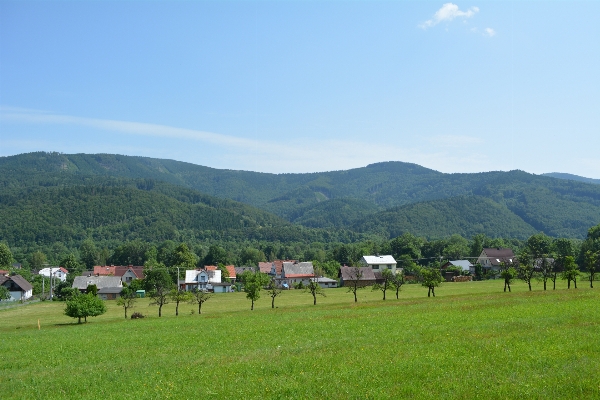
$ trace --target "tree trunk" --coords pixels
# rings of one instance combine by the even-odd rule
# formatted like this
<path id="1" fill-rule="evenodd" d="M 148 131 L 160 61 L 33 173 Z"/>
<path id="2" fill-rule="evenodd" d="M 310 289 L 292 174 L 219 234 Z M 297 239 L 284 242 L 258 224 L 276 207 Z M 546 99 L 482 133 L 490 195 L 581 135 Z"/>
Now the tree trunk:
<path id="1" fill-rule="evenodd" d="M 198 313 L 200 316 L 201 312 L 201 309 L 202 303 L 200 303 L 202 302 L 198 303 Z"/>
<path id="2" fill-rule="evenodd" d="M 176 303 L 176 316 L 178 316 L 178 312 L 179 302 L 178 300 Z"/>
<path id="3" fill-rule="evenodd" d="M 313 293 L 313 305 L 316 305 L 317 304 L 316 299 L 316 293 Z"/>
<path id="4" fill-rule="evenodd" d="M 81 324 L 81 317 L 78 317 L 78 324 Z"/>
<path id="5" fill-rule="evenodd" d="M 506 292 L 507 287 L 507 283 L 505 280 L 504 292 Z"/>
<path id="6" fill-rule="evenodd" d="M 577 289 L 577 281 L 575 277 L 574 282 L 574 288 Z"/>
<path id="7" fill-rule="evenodd" d="M 383 300 L 386 300 L 386 290 L 383 290 Z"/>
<path id="8" fill-rule="evenodd" d="M 432 288 L 428 287 L 428 297 L 431 297 L 431 289 Z"/>
<path id="9" fill-rule="evenodd" d="M 357 301 L 357 289 L 355 286 L 354 295 L 354 299 L 356 303 Z"/>
<path id="10" fill-rule="evenodd" d="M 399 288 L 397 288 L 396 291 L 396 298 L 399 299 Z"/>
<path id="11" fill-rule="evenodd" d="M 590 288 L 593 288 L 593 283 L 594 277 L 593 273 L 590 272 Z"/>
<path id="12" fill-rule="evenodd" d="M 544 291 L 546 291 L 546 280 L 545 278 L 543 282 L 544 286 Z"/>
<path id="13" fill-rule="evenodd" d="M 510 284 L 508 284 L 508 288 L 510 294 L 511 291 Z"/>
<path id="14" fill-rule="evenodd" d="M 127 319 L 127 309 L 128 308 L 124 307 L 125 319 Z"/>
<path id="15" fill-rule="evenodd" d="M 251 300 L 251 310 L 253 310 L 254 304 L 254 300 Z"/>
<path id="16" fill-rule="evenodd" d="M 159 317 L 163 316 L 162 315 L 161 310 L 162 312 L 162 305 L 163 304 L 159 305 Z"/>
<path id="17" fill-rule="evenodd" d="M 432 287 L 431 291 L 432 289 L 432 294 L 434 298 L 435 296 L 435 287 Z"/>
<path id="18" fill-rule="evenodd" d="M 531 286 L 531 282 L 529 279 L 528 283 L 529 291 L 533 290 L 532 289 Z"/>
<path id="19" fill-rule="evenodd" d="M 571 279 L 568 279 L 568 289 L 570 289 Z"/>

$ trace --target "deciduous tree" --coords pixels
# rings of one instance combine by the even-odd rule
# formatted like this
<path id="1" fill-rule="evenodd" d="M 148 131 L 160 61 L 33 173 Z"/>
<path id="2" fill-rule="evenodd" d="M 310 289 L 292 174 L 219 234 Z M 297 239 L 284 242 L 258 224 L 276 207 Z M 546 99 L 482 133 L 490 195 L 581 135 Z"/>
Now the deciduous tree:
<path id="1" fill-rule="evenodd" d="M 282 293 L 282 289 L 278 288 L 273 280 L 272 280 L 266 290 L 268 294 L 272 299 L 272 308 L 275 308 L 274 304 L 275 300 L 275 298 L 281 294 Z"/>
<path id="2" fill-rule="evenodd" d="M 357 291 L 364 288 L 364 283 L 362 279 L 364 274 L 362 268 L 355 266 L 354 267 L 350 267 L 349 272 L 349 278 L 347 281 L 349 284 L 348 288 L 348 292 L 353 293 L 354 297 L 354 301 L 357 302 Z"/>
<path id="3" fill-rule="evenodd" d="M 190 302 L 193 304 L 197 304 L 198 306 L 198 314 L 201 314 L 201 311 L 202 305 L 212 297 L 212 294 L 208 292 L 195 288 L 191 291 L 191 295 Z"/>
<path id="4" fill-rule="evenodd" d="M 392 277 L 390 281 L 391 285 L 391 286 L 395 291 L 396 297 L 398 300 L 399 296 L 399 292 L 402 286 L 405 282 L 404 277 L 404 271 L 402 270 L 397 270 L 396 274 L 392 275 Z"/>
<path id="5" fill-rule="evenodd" d="M 146 289 L 149 293 L 149 296 L 152 300 L 150 305 L 157 305 L 159 308 L 159 317 L 162 317 L 162 307 L 169 302 L 169 293 L 173 286 L 172 280 L 166 269 L 164 266 L 149 269 L 145 271 L 145 283 Z"/>
<path id="6" fill-rule="evenodd" d="M 106 313 L 106 306 L 103 300 L 90 294 L 78 294 L 67 301 L 64 313 L 68 316 L 74 318 L 78 318 L 78 323 L 81 323 L 81 318 L 84 318 L 85 322 L 87 322 L 87 317 L 93 317 Z"/>
<path id="7" fill-rule="evenodd" d="M 506 292 L 507 288 L 510 293 L 511 289 L 510 285 L 514 279 L 517 275 L 517 272 L 512 263 L 502 263 L 500 268 L 501 268 L 500 276 L 504 279 L 504 292 Z"/>
<path id="8" fill-rule="evenodd" d="M 7 269 L 11 267 L 12 265 L 13 260 L 13 256 L 11 251 L 9 247 L 4 243 L 0 242 L 0 268 Z"/>
<path id="9" fill-rule="evenodd" d="M 562 272 L 562 278 L 567 280 L 568 284 L 568 289 L 570 289 L 571 281 L 575 282 L 574 283 L 575 289 L 577 288 L 577 277 L 579 274 L 579 266 L 577 265 L 573 256 L 566 256 L 565 261 L 564 268 Z"/>
<path id="10" fill-rule="evenodd" d="M 179 304 L 182 302 L 187 302 L 191 299 L 191 295 L 190 292 L 185 291 L 178 288 L 172 288 L 169 294 L 170 298 L 176 305 L 176 316 L 178 316 L 178 312 Z"/>
<path id="11" fill-rule="evenodd" d="M 388 269 L 384 269 L 381 274 L 383 282 L 382 283 L 378 283 L 374 285 L 372 290 L 381 290 L 383 294 L 383 300 L 386 300 L 386 292 L 392 285 L 393 275 L 392 271 Z"/>
<path id="12" fill-rule="evenodd" d="M 424 268 L 421 272 L 422 277 L 423 281 L 421 286 L 428 287 L 428 297 L 435 296 L 435 287 L 439 287 L 442 281 L 442 277 L 439 270 L 434 268 Z"/>
<path id="13" fill-rule="evenodd" d="M 133 307 L 137 299 L 137 293 L 133 288 L 129 287 L 124 287 L 120 294 L 119 298 L 117 301 L 117 305 L 124 307 L 124 316 L 127 320 L 127 310 Z"/>
<path id="14" fill-rule="evenodd" d="M 320 296 L 326 297 L 323 289 L 318 282 L 318 278 L 322 275 L 322 271 L 315 269 L 314 274 L 315 276 L 310 279 L 305 289 L 305 291 L 311 294 L 313 298 L 313 305 L 317 305 L 317 295 L 322 295 Z"/>

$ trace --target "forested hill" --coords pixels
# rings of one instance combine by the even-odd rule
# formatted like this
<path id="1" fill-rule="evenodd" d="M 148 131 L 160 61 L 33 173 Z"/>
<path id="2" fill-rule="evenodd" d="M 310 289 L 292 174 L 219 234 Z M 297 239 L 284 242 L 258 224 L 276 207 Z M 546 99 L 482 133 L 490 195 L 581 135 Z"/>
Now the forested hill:
<path id="1" fill-rule="evenodd" d="M 588 183 L 596 184 L 600 184 L 600 179 L 596 179 L 584 177 L 576 175 L 565 173 L 560 173 L 555 172 L 551 173 L 546 173 L 541 175 L 545 176 L 561 179 L 571 180 Z"/>
<path id="2" fill-rule="evenodd" d="M 584 238 L 589 227 L 600 223 L 600 185 L 531 174 L 519 171 L 466 174 L 445 174 L 413 164 L 398 162 L 384 162 L 350 170 L 300 174 L 274 174 L 216 169 L 177 161 L 128 156 L 101 154 L 92 155 L 82 154 L 71 155 L 39 152 L 0 158 L 0 188 L 9 191 L 31 188 L 93 184 L 96 179 L 112 177 L 163 182 L 195 190 L 208 195 L 245 203 L 277 215 L 290 222 L 316 228 L 349 229 L 362 233 L 379 233 L 387 236 L 405 232 L 421 232 L 428 237 L 443 237 L 447 233 L 474 232 L 496 237 L 511 233 L 518 237 L 524 237 L 535 231 L 542 231 L 553 236 Z M 476 218 L 459 204 L 476 195 L 473 206 L 482 212 L 493 205 L 499 207 L 496 212 Z M 502 220 L 484 223 L 491 215 Z M 444 214 L 453 213 L 451 222 Z M 471 226 L 466 231 L 461 226 Z"/>
<path id="3" fill-rule="evenodd" d="M 166 240 L 198 242 L 207 239 L 245 240 L 247 239 L 288 242 L 299 241 L 303 242 L 322 241 L 326 239 L 348 241 L 359 240 L 361 236 L 339 230 L 337 235 L 292 224 L 272 214 L 242 203 L 208 196 L 189 189 L 148 179 L 142 180 L 103 177 L 89 178 L 82 184 L 4 189 L 0 195 L 0 239 L 14 246 L 49 245 L 59 241 L 70 247 L 77 247 L 80 242 L 89 237 L 105 245 L 118 245 L 123 242 L 138 239 L 148 242 L 158 242 Z"/>

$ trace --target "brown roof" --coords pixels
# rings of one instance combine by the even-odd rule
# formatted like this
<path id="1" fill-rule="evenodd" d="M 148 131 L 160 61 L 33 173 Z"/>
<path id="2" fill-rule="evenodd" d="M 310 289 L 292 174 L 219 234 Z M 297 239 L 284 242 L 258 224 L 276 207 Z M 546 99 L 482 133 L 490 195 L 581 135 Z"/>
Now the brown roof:
<path id="1" fill-rule="evenodd" d="M 210 270 L 214 271 L 218 269 L 218 267 L 216 266 L 212 266 L 212 265 L 210 266 L 206 266 L 203 268 L 207 271 L 211 271 Z"/>
<path id="2" fill-rule="evenodd" d="M 24 278 L 20 275 L 15 275 L 11 276 L 0 276 L 0 285 L 1 285 L 8 281 L 11 281 L 16 285 L 21 288 L 22 291 L 28 291 L 33 289 L 32 285 Z"/>
<path id="3" fill-rule="evenodd" d="M 491 265 L 498 266 L 504 262 L 510 261 L 516 259 L 512 249 L 506 248 L 484 248 L 480 256 L 480 257 L 487 257 L 489 260 Z"/>
<path id="4" fill-rule="evenodd" d="M 283 264 L 286 263 L 296 263 L 299 261 L 297 260 L 274 260 L 271 262 L 259 262 L 258 264 L 260 272 L 270 274 L 272 270 L 272 267 L 274 264 L 275 268 L 275 274 L 279 276 L 281 275 L 283 268 Z"/>
<path id="5" fill-rule="evenodd" d="M 357 268 L 362 274 L 362 278 L 361 276 L 360 281 L 375 281 L 376 279 L 371 266 L 365 267 L 354 267 L 342 266 L 337 277 L 341 277 L 345 281 L 351 281 L 355 280 L 356 272 Z"/>

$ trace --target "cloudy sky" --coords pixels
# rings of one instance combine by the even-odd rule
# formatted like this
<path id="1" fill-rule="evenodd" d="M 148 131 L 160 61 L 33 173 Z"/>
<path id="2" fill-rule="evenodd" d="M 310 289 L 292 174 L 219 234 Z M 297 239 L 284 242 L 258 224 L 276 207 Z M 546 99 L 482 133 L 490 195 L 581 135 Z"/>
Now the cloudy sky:
<path id="1" fill-rule="evenodd" d="M 390 160 L 411 162 L 444 172 L 472 172 L 519 169 L 534 173 L 565 172 L 600 179 L 600 2 L 544 1 L 482 1 L 449 3 L 430 1 L 190 2 L 32 2 L 0 1 L 0 157 L 39 150 L 69 153 L 113 153 L 174 159 L 212 167 L 281 173 L 347 169 Z"/>

